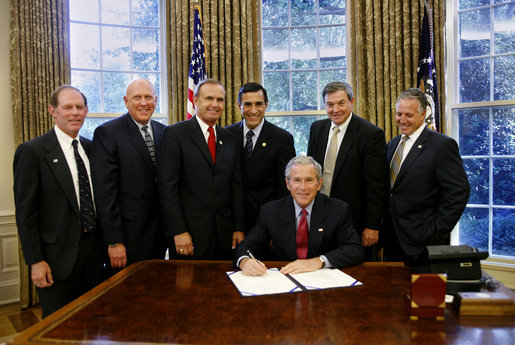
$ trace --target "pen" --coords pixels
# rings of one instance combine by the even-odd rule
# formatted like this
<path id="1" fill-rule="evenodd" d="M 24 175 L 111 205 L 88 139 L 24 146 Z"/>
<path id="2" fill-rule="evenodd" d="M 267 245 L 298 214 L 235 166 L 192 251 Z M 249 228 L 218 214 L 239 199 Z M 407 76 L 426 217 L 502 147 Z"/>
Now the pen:
<path id="1" fill-rule="evenodd" d="M 248 248 L 247 251 L 247 252 L 252 259 L 252 260 L 257 261 L 258 261 L 255 257 Z"/>

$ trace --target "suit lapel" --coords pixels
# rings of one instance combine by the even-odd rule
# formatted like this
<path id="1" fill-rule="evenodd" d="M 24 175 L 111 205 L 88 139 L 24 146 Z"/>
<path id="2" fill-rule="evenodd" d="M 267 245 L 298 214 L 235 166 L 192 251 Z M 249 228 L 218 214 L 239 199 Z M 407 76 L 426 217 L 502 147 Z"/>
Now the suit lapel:
<path id="1" fill-rule="evenodd" d="M 400 135 L 391 140 L 391 141 L 388 146 L 387 156 L 387 160 L 390 165 L 391 161 L 396 148 L 397 147 L 401 137 Z"/>
<path id="2" fill-rule="evenodd" d="M 153 163 L 149 152 L 145 142 L 143 136 L 140 132 L 139 128 L 134 122 L 130 115 L 126 113 L 125 117 L 126 127 L 125 131 L 127 136 L 129 140 L 148 167 L 152 172 L 155 172 L 155 167 Z"/>
<path id="3" fill-rule="evenodd" d="M 319 141 L 320 145 L 317 146 L 317 149 L 315 153 L 314 151 L 314 155 L 319 158 L 320 161 L 318 163 L 322 165 L 323 168 L 324 163 L 326 150 L 327 148 L 329 132 L 331 127 L 331 122 L 332 121 L 329 120 L 322 122 L 321 127 L 319 133 Z"/>
<path id="4" fill-rule="evenodd" d="M 397 176 L 394 186 L 398 184 L 402 179 L 406 172 L 410 167 L 416 160 L 425 148 L 425 143 L 427 139 L 429 134 L 429 130 L 425 127 L 417 140 L 412 146 L 409 152 L 406 157 L 402 163 L 401 167 Z"/>
<path id="5" fill-rule="evenodd" d="M 45 149 L 45 159 L 53 172 L 71 206 L 78 216 L 80 216 L 79 206 L 71 172 L 66 159 L 58 141 L 54 128 L 49 133 Z"/>
<path id="6" fill-rule="evenodd" d="M 200 126 L 197 122 L 198 120 L 194 117 L 188 120 L 190 128 L 190 134 L 193 141 L 205 158 L 210 164 L 213 168 L 214 166 L 213 161 L 208 147 L 204 136 L 201 130 Z M 218 130 L 218 126 L 216 126 L 217 131 L 217 135 L 219 134 Z M 218 154 L 218 142 L 217 144 L 217 156 Z M 218 141 L 220 141 L 220 137 L 218 135 Z"/>
<path id="7" fill-rule="evenodd" d="M 277 231 L 281 232 L 284 238 L 283 242 L 286 246 L 286 250 L 288 257 L 297 258 L 296 249 L 296 230 L 297 232 L 296 219 L 295 208 L 293 203 L 293 199 L 291 196 L 285 199 L 285 204 L 283 208 L 280 208 L 285 210 L 279 218 L 279 226 L 277 227 Z"/>
<path id="8" fill-rule="evenodd" d="M 340 171 L 347 157 L 349 151 L 353 143 L 357 136 L 359 131 L 360 125 L 354 114 L 351 114 L 352 117 L 345 132 L 342 142 L 339 148 L 334 170 L 333 177 L 333 182 L 337 178 Z"/>
<path id="9" fill-rule="evenodd" d="M 249 159 L 246 163 L 245 168 L 245 173 L 248 170 L 252 170 L 254 166 L 258 163 L 260 158 L 266 151 L 269 147 L 269 139 L 271 135 L 269 123 L 263 119 L 264 123 L 259 136 L 256 141 L 252 154 Z M 242 131 L 243 133 L 243 128 Z"/>
<path id="10" fill-rule="evenodd" d="M 308 257 L 314 257 L 318 251 L 319 246 L 320 247 L 324 234 L 326 222 L 325 221 L 328 215 L 322 204 L 323 200 L 318 193 L 313 204 L 312 212 L 310 216 L 310 221 L 308 243 Z"/>
<path id="11" fill-rule="evenodd" d="M 156 148 L 156 152 L 160 144 L 162 136 L 163 136 L 164 128 L 163 126 L 157 126 L 157 123 L 159 122 L 151 120 L 150 124 L 151 123 L 154 136 L 154 140 Z"/>

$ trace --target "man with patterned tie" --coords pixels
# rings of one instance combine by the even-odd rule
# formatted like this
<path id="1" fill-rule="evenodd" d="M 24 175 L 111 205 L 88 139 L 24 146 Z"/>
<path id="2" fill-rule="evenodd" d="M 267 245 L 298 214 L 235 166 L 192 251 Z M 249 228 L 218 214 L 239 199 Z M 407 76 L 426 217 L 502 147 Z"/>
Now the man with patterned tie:
<path id="1" fill-rule="evenodd" d="M 425 128 L 425 114 L 428 102 L 424 93 L 420 89 L 412 88 L 401 93 L 396 103 L 396 121 L 401 134 L 391 140 L 388 144 L 387 158 L 390 163 L 390 175 L 389 213 L 385 223 L 385 258 L 389 261 L 404 261 L 406 265 L 416 267 L 428 265 L 427 245 L 447 244 L 448 236 L 458 221 L 467 203 L 470 189 L 456 142 L 452 138 Z"/>
<path id="2" fill-rule="evenodd" d="M 363 259 L 363 248 L 360 243 L 359 237 L 353 225 L 351 213 L 347 204 L 340 200 L 331 198 L 318 192 L 322 186 L 321 167 L 312 157 L 298 156 L 293 158 L 288 162 L 285 172 L 285 178 L 287 186 L 291 194 L 278 200 L 267 203 L 262 207 L 256 224 L 241 244 L 236 248 L 234 265 L 242 269 L 243 274 L 250 275 L 260 275 L 266 273 L 266 266 L 260 261 L 252 259 L 248 255 L 249 251 L 257 258 L 267 251 L 271 240 L 273 245 L 274 259 L 291 261 L 280 270 L 285 274 L 308 272 L 327 267 L 340 268 L 360 264 Z"/>
<path id="3" fill-rule="evenodd" d="M 96 203 L 100 222 L 109 258 L 108 265 L 113 273 L 131 263 L 148 259 L 164 259 L 167 243 L 164 236 L 164 227 L 159 202 L 157 187 L 156 150 L 159 146 L 165 126 L 159 122 L 151 119 L 157 104 L 157 96 L 153 86 L 147 79 L 136 79 L 128 85 L 124 99 L 128 113 L 105 123 L 96 128 L 93 138 L 91 160 L 93 182 L 97 196 Z"/>
<path id="4" fill-rule="evenodd" d="M 170 250 L 170 257 L 200 259 L 228 259 L 232 257 L 232 249 L 244 238 L 243 225 L 243 196 L 241 180 L 240 146 L 233 134 L 216 124 L 225 108 L 225 89 L 219 80 L 205 79 L 196 86 L 193 99 L 197 114 L 190 119 L 174 124 L 166 128 L 158 155 L 158 179 L 161 204 L 164 216 L 167 234 L 173 237 L 175 250 Z"/>
<path id="5" fill-rule="evenodd" d="M 294 140 L 291 134 L 266 120 L 265 115 L 268 103 L 267 91 L 259 83 L 249 82 L 242 86 L 238 95 L 238 105 L 244 121 L 225 127 L 236 136 L 241 148 L 242 173 L 245 202 L 245 233 L 249 232 L 255 224 L 260 208 L 266 202 L 278 199 L 289 194 L 284 179 L 284 170 L 289 160 L 295 156 Z"/>
<path id="6" fill-rule="evenodd" d="M 90 149 L 90 141 L 78 135 L 88 110 L 86 97 L 77 89 L 69 85 L 62 85 L 52 93 L 49 107 L 49 111 L 55 120 L 55 127 L 48 133 L 22 144 L 17 148 L 14 159 L 14 188 L 17 226 L 25 260 L 30 268 L 32 279 L 37 288 L 44 318 L 101 282 L 103 275 L 103 263 L 101 234 L 97 226 L 93 200 L 96 195 L 92 191 L 88 157 Z"/>
<path id="7" fill-rule="evenodd" d="M 329 118 L 314 122 L 311 126 L 307 153 L 323 166 L 323 184 L 321 192 L 331 197 L 342 200 L 349 204 L 352 214 L 354 225 L 360 236 L 362 243 L 365 248 L 365 261 L 376 261 L 375 245 L 378 241 L 380 225 L 384 214 L 384 204 L 387 188 L 387 175 L 386 146 L 384 132 L 373 124 L 353 113 L 354 96 L 351 86 L 345 82 L 332 82 L 326 85 L 322 93 L 327 113 Z"/>

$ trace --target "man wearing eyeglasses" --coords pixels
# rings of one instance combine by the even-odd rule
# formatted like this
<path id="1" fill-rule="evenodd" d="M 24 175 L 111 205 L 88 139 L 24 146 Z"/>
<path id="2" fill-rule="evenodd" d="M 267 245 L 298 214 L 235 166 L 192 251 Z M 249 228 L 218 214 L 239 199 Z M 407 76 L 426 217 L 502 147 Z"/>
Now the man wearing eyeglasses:
<path id="1" fill-rule="evenodd" d="M 363 259 L 363 248 L 360 243 L 359 237 L 353 226 L 351 212 L 346 203 L 319 193 L 322 184 L 321 167 L 312 157 L 298 156 L 291 159 L 287 165 L 285 173 L 286 184 L 291 195 L 282 198 L 265 204 L 261 209 L 256 225 L 247 236 L 244 241 L 239 244 L 235 252 L 235 265 L 241 268 L 244 275 L 263 275 L 266 271 L 266 266 L 260 261 L 251 259 L 251 254 L 258 258 L 268 250 L 270 241 L 272 240 L 274 259 L 291 261 L 280 270 L 285 274 L 308 272 L 313 271 L 326 267 L 341 268 L 359 264 Z"/>

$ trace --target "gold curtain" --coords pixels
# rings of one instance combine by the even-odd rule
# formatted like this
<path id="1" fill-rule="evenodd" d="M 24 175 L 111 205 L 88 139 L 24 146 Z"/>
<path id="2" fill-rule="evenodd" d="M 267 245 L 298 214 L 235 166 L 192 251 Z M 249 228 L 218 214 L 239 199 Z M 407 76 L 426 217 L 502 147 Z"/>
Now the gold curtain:
<path id="1" fill-rule="evenodd" d="M 398 131 L 395 121 L 395 102 L 398 95 L 407 88 L 416 87 L 420 33 L 424 10 L 424 6 L 422 0 L 397 0 L 393 1 L 353 0 L 348 0 L 348 10 L 347 14 L 349 35 L 349 81 L 353 87 L 356 99 L 355 108 L 357 114 L 384 129 L 387 140 L 397 135 Z M 444 45 L 445 1 L 434 0 L 431 6 L 433 14 L 435 63 L 437 75 L 440 116 L 440 124 L 444 123 L 445 96 L 444 91 Z"/>
<path id="2" fill-rule="evenodd" d="M 69 15 L 68 0 L 11 0 L 10 7 L 10 37 L 11 93 L 15 143 L 16 145 L 45 133 L 53 127 L 52 117 L 48 112 L 49 96 L 56 87 L 70 81 L 69 26 L 68 21 Z M 34 286 L 30 278 L 28 267 L 25 262 L 19 245 L 20 277 L 20 299 L 22 308 L 37 304 L 37 294 Z"/>
<path id="3" fill-rule="evenodd" d="M 241 85 L 250 81 L 260 81 L 260 42 L 261 38 L 259 2 L 250 0 L 233 1 L 229 0 L 203 0 L 199 1 L 201 8 L 202 22 L 205 45 L 206 64 L 208 77 L 218 79 L 223 83 L 227 91 L 225 112 L 219 122 L 222 127 L 241 120 L 240 116 L 237 111 L 236 98 Z M 166 17 L 169 18 L 167 32 L 167 55 L 171 61 L 168 65 L 168 98 L 169 118 L 171 123 L 184 120 L 186 116 L 189 65 L 192 51 L 193 36 L 193 0 L 168 0 L 166 6 Z"/>

